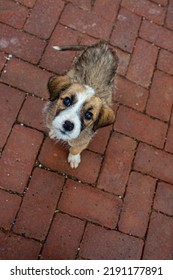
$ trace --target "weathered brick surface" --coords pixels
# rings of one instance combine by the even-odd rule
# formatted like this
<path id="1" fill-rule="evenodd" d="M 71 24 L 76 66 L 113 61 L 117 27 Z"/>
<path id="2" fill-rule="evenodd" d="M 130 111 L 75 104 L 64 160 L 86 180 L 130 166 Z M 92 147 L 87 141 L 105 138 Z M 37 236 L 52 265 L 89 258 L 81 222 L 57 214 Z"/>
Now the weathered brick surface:
<path id="1" fill-rule="evenodd" d="M 147 88 L 150 84 L 150 83 L 153 73 L 158 51 L 157 47 L 156 47 L 145 41 L 140 39 L 138 39 L 136 43 L 135 49 L 128 69 L 127 77 L 131 80 L 142 86 Z"/>
<path id="2" fill-rule="evenodd" d="M 110 0 L 107 0 L 106 2 L 103 0 L 96 0 L 94 4 L 93 12 L 100 16 L 101 16 L 107 20 L 113 22 L 117 14 L 119 9 L 119 5 L 121 1 L 121 0 L 114 1 Z"/>
<path id="3" fill-rule="evenodd" d="M 61 23 L 70 27 L 71 28 L 93 36 L 97 38 L 101 38 L 105 40 L 107 40 L 108 39 L 112 28 L 112 24 L 110 21 L 106 20 L 102 17 L 100 15 L 96 15 L 88 12 L 89 11 L 82 10 L 70 4 L 66 6 L 65 11 L 64 11 L 60 21 Z M 78 18 L 78 20 L 75 19 Z"/>
<path id="4" fill-rule="evenodd" d="M 134 164 L 134 168 L 137 170 L 155 177 L 168 182 L 173 183 L 173 175 L 172 171 L 173 165 L 173 155 L 149 146 L 145 144 L 140 144 L 138 148 Z"/>
<path id="5" fill-rule="evenodd" d="M 156 194 L 154 202 L 154 209 L 158 210 L 169 215 L 173 215 L 173 202 L 172 204 L 173 198 L 173 185 L 167 184 L 163 182 L 159 182 L 157 188 Z"/>
<path id="6" fill-rule="evenodd" d="M 0 23 L 0 39 L 1 37 L 0 44 L 0 50 L 14 55 L 18 57 L 28 61 L 32 63 L 38 63 L 39 59 L 40 59 L 45 46 L 45 42 L 44 41 L 29 34 Z"/>
<path id="7" fill-rule="evenodd" d="M 41 61 L 41 66 L 47 69 L 57 73 L 60 74 L 64 74 L 70 67 L 72 62 L 75 55 L 75 51 L 58 52 L 51 47 L 55 46 L 60 45 L 60 46 L 72 44 L 74 45 L 78 44 L 79 34 L 78 32 L 65 27 L 61 25 L 57 25 L 57 26 L 51 37 L 51 38 L 44 54 Z"/>
<path id="8" fill-rule="evenodd" d="M 103 164 L 101 171 L 101 172 L 98 183 L 98 188 L 106 190 L 106 191 L 114 193 L 118 195 L 123 195 L 128 178 L 131 167 L 132 162 L 136 146 L 136 145 L 135 141 L 128 137 L 115 133 L 113 133 L 109 143 Z M 115 174 L 111 177 L 110 174 Z"/>
<path id="9" fill-rule="evenodd" d="M 20 209 L 18 215 L 14 228 L 14 231 L 18 233 L 24 234 L 29 237 L 35 238 L 41 240 L 45 239 L 45 237 L 48 231 L 54 212 L 56 208 L 57 202 L 60 195 L 64 180 L 62 176 L 40 169 L 35 169 L 33 174 L 26 194 L 24 198 Z M 37 218 L 39 215 L 39 221 Z"/>
<path id="10" fill-rule="evenodd" d="M 111 38 L 111 44 L 120 48 L 123 50 L 131 53 L 133 50 L 133 49 L 137 35 L 140 24 L 140 17 L 134 14 L 127 10 L 122 8 L 119 13 L 117 19 Z"/>
<path id="11" fill-rule="evenodd" d="M 23 90 L 28 93 L 34 94 L 44 98 L 48 98 L 48 94 L 47 85 L 48 80 L 51 75 L 51 74 L 26 62 L 24 62 L 18 59 L 14 58 L 13 59 L 9 61 L 7 66 L 6 68 L 6 72 L 3 73 L 1 77 L 2 81 L 11 85 L 19 88 Z"/>
<path id="12" fill-rule="evenodd" d="M 16 120 L 17 115 L 20 108 L 24 99 L 24 94 L 18 90 L 13 89 L 6 85 L 2 84 L 0 84 L 0 102 L 1 106 L 0 115 L 0 125 L 1 129 L 0 138 L 0 147 L 3 147 L 5 144 L 8 136 L 11 130 L 12 125 L 13 125 Z"/>
<path id="13" fill-rule="evenodd" d="M 51 227 L 47 240 L 46 244 L 45 244 L 41 255 L 41 259 L 48 259 L 53 260 L 51 259 L 62 260 L 75 259 L 76 254 L 77 254 L 80 243 L 81 237 L 82 237 L 85 223 L 81 220 L 67 215 L 59 213 L 60 214 L 56 214 L 55 218 Z"/>
<path id="14" fill-rule="evenodd" d="M 173 71 L 172 67 L 173 61 L 173 54 L 163 49 L 161 49 L 158 60 L 157 65 L 158 69 L 162 70 L 162 71 L 167 73 L 171 75 L 173 75 Z"/>
<path id="15" fill-rule="evenodd" d="M 153 82 L 151 87 L 149 99 L 147 104 L 147 108 L 146 110 L 148 114 L 164 121 L 169 121 L 171 115 L 171 111 L 173 102 L 173 94 L 172 90 L 173 86 L 173 77 L 162 72 L 158 71 L 156 71 L 154 75 Z M 164 89 L 163 87 L 164 84 Z"/>
<path id="16" fill-rule="evenodd" d="M 145 108 L 148 96 L 148 91 L 140 86 L 128 80 L 121 77 L 122 76 L 117 76 L 115 86 L 116 84 L 116 88 L 115 95 L 113 95 L 114 101 L 116 101 L 123 104 L 140 111 L 143 111 Z"/>
<path id="17" fill-rule="evenodd" d="M 19 125 L 15 125 L 13 129 L 1 158 L 0 163 L 0 183 L 1 187 L 15 191 L 23 192 L 25 186 L 32 170 L 39 148 L 42 142 L 42 138 L 43 138 L 42 134 L 38 132 L 28 128 Z"/>
<path id="18" fill-rule="evenodd" d="M 68 181 L 66 185 L 57 208 L 66 213 L 82 218 L 87 219 L 87 220 L 101 224 L 109 228 L 115 228 L 118 218 L 120 210 L 121 204 L 121 200 L 112 195 L 85 185 L 80 186 L 80 183 L 76 183 L 72 181 Z"/>
<path id="19" fill-rule="evenodd" d="M 155 187 L 156 180 L 148 176 L 145 176 L 135 172 L 133 172 L 130 177 L 125 197 L 122 211 L 120 220 L 118 226 L 120 231 L 137 236 L 144 237 L 147 229 L 149 218 L 149 214 L 150 214 Z"/>
<path id="20" fill-rule="evenodd" d="M 5 55 L 4 54 L 0 52 L 0 70 L 1 72 L 5 64 L 6 60 Z"/>
<path id="21" fill-rule="evenodd" d="M 167 124 L 155 119 L 153 119 L 143 114 L 128 108 L 121 106 L 118 111 L 116 120 L 115 125 L 115 129 L 119 132 L 123 133 L 131 137 L 133 137 L 139 140 L 155 146 L 161 148 L 163 148 L 165 140 L 167 129 Z"/>
<path id="22" fill-rule="evenodd" d="M 162 7 L 158 6 L 158 5 L 146 0 L 123 0 L 122 2 L 122 6 L 137 14 L 146 18 L 154 22 L 162 25 L 164 23 L 165 15 L 166 10 Z"/>
<path id="23" fill-rule="evenodd" d="M 4 233 L 0 230 L 0 260 L 30 260 L 37 259 L 39 252 L 41 248 L 41 244 L 31 239 L 27 239 L 22 237 L 22 236 L 15 235 L 11 233 Z"/>
<path id="24" fill-rule="evenodd" d="M 80 255 L 81 256 L 87 259 L 91 259 L 97 260 L 95 259 L 111 260 L 136 259 L 140 259 L 143 245 L 143 241 L 139 239 L 132 237 L 116 231 L 111 231 L 88 223 L 81 246 Z"/>
<path id="25" fill-rule="evenodd" d="M 19 206 L 20 208 L 21 198 L 17 195 L 11 194 L 5 191 L 1 190 L 0 191 L 0 227 L 5 228 L 3 229 L 9 230 L 14 222 Z"/>
<path id="26" fill-rule="evenodd" d="M 46 39 L 49 38 L 56 24 L 64 6 L 64 2 L 63 1 L 59 1 L 53 0 L 49 1 L 43 0 L 38 0 L 31 13 L 25 25 L 24 30 L 28 32 L 38 36 L 38 37 Z M 38 17 L 39 19 L 39 24 L 37 24 L 38 22 Z"/>
<path id="27" fill-rule="evenodd" d="M 160 26 L 146 20 L 144 20 L 141 27 L 140 34 L 140 35 L 143 39 L 155 44 L 156 45 L 160 47 L 168 50 L 173 51 L 173 33 L 169 30 L 164 27 Z"/>
<path id="28" fill-rule="evenodd" d="M 45 131 L 46 130 L 46 126 L 44 117 L 43 110 L 44 107 L 46 102 L 38 98 L 30 96 L 29 95 L 26 99 L 21 111 L 18 117 L 18 121 L 22 123 L 37 129 Z M 31 112 L 31 107 L 32 109 L 32 115 Z"/>
<path id="29" fill-rule="evenodd" d="M 172 217 L 168 217 L 159 213 L 153 213 L 151 217 L 149 229 L 145 247 L 144 252 L 143 259 L 154 260 L 158 260 L 160 259 L 167 260 L 172 258 L 172 254 L 173 246 L 172 242 L 173 230 L 173 221 Z"/>
<path id="30" fill-rule="evenodd" d="M 101 161 L 102 159 L 101 155 L 85 150 L 82 154 L 81 156 L 82 160 L 79 166 L 76 170 L 70 168 L 69 164 L 67 161 L 68 151 L 67 147 L 61 145 L 49 139 L 46 139 L 41 150 L 39 157 L 40 162 L 45 166 L 54 170 L 56 170 L 76 177 L 83 181 L 91 184 L 96 182 L 100 168 Z M 87 170 L 86 167 L 86 162 L 90 162 L 91 163 L 87 166 Z"/>
<path id="31" fill-rule="evenodd" d="M 74 259 L 172 259 L 173 213 L 173 91 L 173 32 L 172 1 L 164 0 L 93 0 L 42 0 L 0 0 L 0 125 L 1 129 L 0 136 L 0 259 L 53 259 L 57 260 Z M 86 150 L 82 152 L 80 166 L 76 169 L 71 169 L 67 161 L 68 148 L 66 144 L 50 140 L 47 136 L 48 131 L 42 111 L 49 96 L 47 85 L 49 77 L 56 74 L 63 75 L 70 69 L 73 60 L 80 51 L 55 51 L 52 46 L 63 45 L 90 45 L 104 39 L 116 53 L 119 59 L 113 91 L 112 107 L 115 113 L 115 121 L 112 125 L 99 129 Z"/>
<path id="32" fill-rule="evenodd" d="M 36 1 L 37 0 L 18 0 L 18 2 L 30 8 L 32 8 L 34 5 Z"/>
<path id="33" fill-rule="evenodd" d="M 0 6 L 0 22 L 2 22 L 11 26 L 19 29 L 23 27 L 24 24 L 26 19 L 29 12 L 29 10 L 23 6 L 19 5 L 19 3 L 14 2 L 10 0 L 5 0 L 7 1 L 1 1 Z"/>

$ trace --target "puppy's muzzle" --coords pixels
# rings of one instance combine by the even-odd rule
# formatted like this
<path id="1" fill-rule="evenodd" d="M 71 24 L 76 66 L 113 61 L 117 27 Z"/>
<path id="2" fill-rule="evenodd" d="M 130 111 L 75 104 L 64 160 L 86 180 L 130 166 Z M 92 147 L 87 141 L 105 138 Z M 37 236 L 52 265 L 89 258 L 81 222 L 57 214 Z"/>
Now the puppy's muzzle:
<path id="1" fill-rule="evenodd" d="M 69 132 L 73 130 L 74 128 L 74 123 L 73 123 L 68 120 L 66 120 L 63 125 L 64 130 Z"/>

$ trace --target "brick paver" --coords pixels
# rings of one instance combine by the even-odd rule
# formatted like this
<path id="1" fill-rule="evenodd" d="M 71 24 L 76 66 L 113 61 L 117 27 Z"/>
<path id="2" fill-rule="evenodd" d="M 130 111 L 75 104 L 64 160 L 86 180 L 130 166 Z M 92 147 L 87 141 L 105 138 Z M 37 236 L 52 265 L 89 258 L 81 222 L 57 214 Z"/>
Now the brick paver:
<path id="1" fill-rule="evenodd" d="M 0 3 L 0 123 L 1 130 L 0 137 L 0 259 L 120 259 L 172 259 L 173 245 L 172 241 L 173 231 L 173 91 L 173 1 L 163 0 L 93 0 L 46 1 L 36 0 L 5 0 Z M 100 129 L 82 155 L 82 162 L 76 170 L 70 168 L 67 162 L 68 149 L 66 145 L 50 140 L 47 136 L 43 109 L 48 98 L 47 82 L 51 75 L 66 73 L 77 53 L 73 51 L 58 52 L 53 49 L 53 45 L 92 44 L 99 40 L 106 40 L 117 54 L 119 59 L 112 103 L 116 117 L 113 125 Z"/>

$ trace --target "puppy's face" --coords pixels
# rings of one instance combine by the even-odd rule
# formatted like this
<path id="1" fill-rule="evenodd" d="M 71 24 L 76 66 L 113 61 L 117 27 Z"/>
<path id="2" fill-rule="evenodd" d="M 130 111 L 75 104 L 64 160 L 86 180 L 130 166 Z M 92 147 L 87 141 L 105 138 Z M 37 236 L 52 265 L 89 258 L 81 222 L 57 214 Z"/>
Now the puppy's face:
<path id="1" fill-rule="evenodd" d="M 68 141 L 75 139 L 79 136 L 82 130 L 89 127 L 94 130 L 95 130 L 99 127 L 107 125 L 113 122 L 114 118 L 114 114 L 112 110 L 107 105 L 103 106 L 102 102 L 100 98 L 95 96 L 94 90 L 90 87 L 85 85 L 81 85 L 77 83 L 71 83 L 70 79 L 66 76 L 60 76 L 58 77 L 54 77 L 49 80 L 48 87 L 50 95 L 50 99 L 51 103 L 50 107 L 51 109 L 46 112 L 52 114 L 51 120 L 49 124 L 50 132 L 49 137 L 63 140 Z"/>

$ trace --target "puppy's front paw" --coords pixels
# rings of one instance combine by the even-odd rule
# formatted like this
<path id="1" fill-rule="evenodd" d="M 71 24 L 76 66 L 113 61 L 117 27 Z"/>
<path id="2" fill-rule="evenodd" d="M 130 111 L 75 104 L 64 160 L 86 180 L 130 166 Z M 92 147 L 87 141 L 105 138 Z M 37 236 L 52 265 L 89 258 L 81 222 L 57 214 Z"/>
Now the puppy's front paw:
<path id="1" fill-rule="evenodd" d="M 68 161 L 72 169 L 73 168 L 77 168 L 81 160 L 80 154 L 74 155 L 70 153 L 69 153 L 68 157 Z"/>

